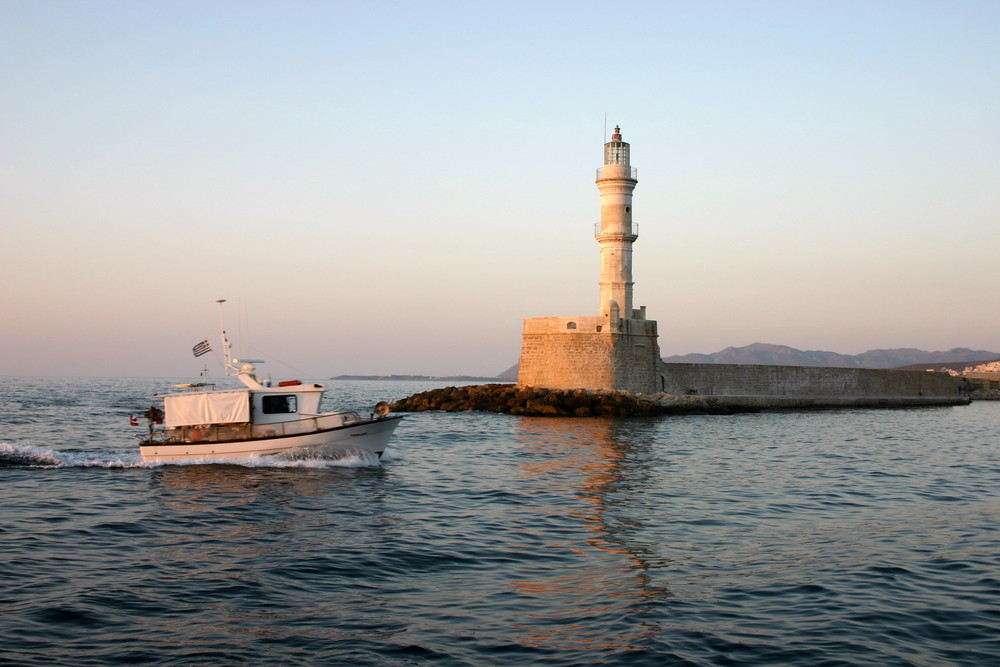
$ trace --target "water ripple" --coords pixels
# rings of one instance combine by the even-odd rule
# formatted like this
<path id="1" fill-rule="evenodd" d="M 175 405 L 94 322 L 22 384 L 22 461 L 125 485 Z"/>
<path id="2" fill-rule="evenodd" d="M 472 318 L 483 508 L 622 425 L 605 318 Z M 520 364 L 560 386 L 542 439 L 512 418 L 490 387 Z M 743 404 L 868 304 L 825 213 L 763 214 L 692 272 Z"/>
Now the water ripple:
<path id="1" fill-rule="evenodd" d="M 0 662 L 21 665 L 159 664 L 562 665 L 594 663 L 652 665 L 982 665 L 1000 662 L 1000 499 L 999 404 L 976 403 L 966 408 L 880 411 L 857 410 L 622 420 L 529 419 L 500 415 L 422 413 L 406 420 L 383 463 L 255 460 L 161 465 L 143 463 L 128 439 L 114 434 L 156 383 L 145 380 L 4 379 L 0 384 L 0 537 L 6 567 L 0 569 Z M 336 395 L 362 404 L 399 386 L 345 382 Z M 76 425 L 50 423 L 70 412 Z"/>

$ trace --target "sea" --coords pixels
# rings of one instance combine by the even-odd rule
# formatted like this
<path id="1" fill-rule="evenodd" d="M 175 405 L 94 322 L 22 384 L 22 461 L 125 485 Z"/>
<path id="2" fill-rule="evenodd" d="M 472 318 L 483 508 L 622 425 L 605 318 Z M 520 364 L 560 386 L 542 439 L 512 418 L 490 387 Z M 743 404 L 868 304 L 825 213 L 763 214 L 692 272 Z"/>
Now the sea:
<path id="1" fill-rule="evenodd" d="M 0 379 L 0 664 L 7 665 L 810 665 L 998 665 L 1000 653 L 1000 402 L 976 402 L 968 406 L 880 410 L 846 409 L 620 419 L 529 418 L 499 414 L 426 412 L 407 415 L 382 461 L 354 455 L 340 460 L 144 463 L 129 420 L 170 384 L 170 378 L 7 378 Z M 324 408 L 369 412 L 376 401 L 398 399 L 442 382 L 330 382 Z"/>

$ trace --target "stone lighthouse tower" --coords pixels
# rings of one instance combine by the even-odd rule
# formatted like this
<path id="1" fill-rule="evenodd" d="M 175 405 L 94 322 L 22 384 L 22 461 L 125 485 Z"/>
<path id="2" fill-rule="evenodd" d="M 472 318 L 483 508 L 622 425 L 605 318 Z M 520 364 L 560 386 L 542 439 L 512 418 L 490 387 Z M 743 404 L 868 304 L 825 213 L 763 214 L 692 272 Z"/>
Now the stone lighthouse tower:
<path id="1" fill-rule="evenodd" d="M 603 389 L 650 393 L 662 390 L 664 381 L 657 339 L 657 323 L 645 319 L 645 308 L 633 308 L 632 245 L 638 237 L 637 228 L 632 221 L 632 193 L 637 183 L 636 170 L 630 165 L 630 145 L 622 140 L 620 128 L 616 127 L 611 140 L 604 145 L 604 164 L 598 169 L 596 182 L 601 196 L 601 218 L 594 231 L 601 250 L 600 290 L 599 316 L 529 318 L 524 320 L 521 357 L 518 384 L 527 386 L 561 388 Z"/>
<path id="2" fill-rule="evenodd" d="M 600 311 L 602 315 L 616 314 L 621 317 L 629 318 L 633 317 L 632 245 L 638 236 L 636 227 L 632 224 L 632 193 L 637 183 L 636 169 L 630 166 L 630 145 L 622 140 L 620 128 L 616 126 L 610 142 L 604 145 L 604 165 L 598 169 L 596 182 L 601 195 L 601 220 L 594 234 L 601 246 Z"/>

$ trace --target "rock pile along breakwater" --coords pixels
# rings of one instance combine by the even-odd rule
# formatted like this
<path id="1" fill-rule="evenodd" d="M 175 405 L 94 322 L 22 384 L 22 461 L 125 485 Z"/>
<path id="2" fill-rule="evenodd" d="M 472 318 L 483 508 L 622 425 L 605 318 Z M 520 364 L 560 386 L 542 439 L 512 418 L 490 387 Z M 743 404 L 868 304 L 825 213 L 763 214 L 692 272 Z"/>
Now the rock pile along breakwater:
<path id="1" fill-rule="evenodd" d="M 431 410 L 496 412 L 515 415 L 563 417 L 622 417 L 673 414 L 728 414 L 732 410 L 718 405 L 714 397 L 678 396 L 664 393 L 654 394 L 633 394 L 626 392 L 576 389 L 564 390 L 501 384 L 486 384 L 439 388 L 412 395 L 390 404 L 393 412 L 414 412 Z"/>

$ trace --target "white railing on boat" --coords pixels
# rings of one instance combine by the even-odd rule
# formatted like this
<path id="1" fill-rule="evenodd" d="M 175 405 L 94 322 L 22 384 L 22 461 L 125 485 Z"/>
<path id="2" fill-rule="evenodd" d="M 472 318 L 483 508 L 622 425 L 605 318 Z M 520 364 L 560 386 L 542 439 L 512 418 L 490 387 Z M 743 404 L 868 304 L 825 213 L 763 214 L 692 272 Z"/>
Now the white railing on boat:
<path id="1" fill-rule="evenodd" d="M 251 425 L 247 424 L 235 424 L 175 427 L 153 432 L 152 439 L 157 442 L 189 442 L 193 443 L 206 442 L 223 442 L 256 439 L 263 439 L 312 433 L 316 431 L 335 428 L 361 420 L 360 416 L 353 412 L 344 412 L 291 421 Z"/>

